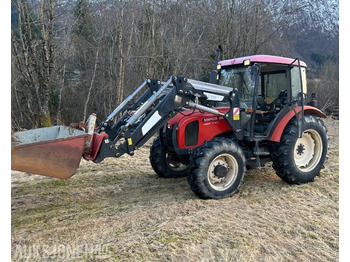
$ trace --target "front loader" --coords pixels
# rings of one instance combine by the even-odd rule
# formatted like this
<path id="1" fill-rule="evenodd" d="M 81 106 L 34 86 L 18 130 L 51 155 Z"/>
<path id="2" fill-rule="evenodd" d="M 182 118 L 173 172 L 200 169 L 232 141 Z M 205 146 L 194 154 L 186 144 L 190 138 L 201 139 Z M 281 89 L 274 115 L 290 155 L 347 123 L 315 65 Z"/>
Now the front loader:
<path id="1" fill-rule="evenodd" d="M 41 141 L 46 149 L 46 158 L 39 171 L 20 166 L 12 161 L 12 168 L 17 170 L 64 178 L 70 177 L 78 167 L 81 156 L 85 159 L 97 163 L 108 157 L 119 157 L 125 154 L 134 155 L 135 151 L 157 134 L 150 151 L 150 162 L 155 172 L 160 176 L 166 178 L 187 177 L 191 188 L 199 197 L 216 199 L 232 196 L 238 189 L 242 182 L 246 169 L 259 168 L 270 161 L 278 176 L 287 182 L 299 184 L 313 181 L 323 166 L 327 152 L 327 130 L 321 119 L 326 117 L 315 105 L 315 94 L 308 102 L 306 84 L 306 64 L 300 60 L 273 56 L 257 55 L 218 62 L 215 72 L 211 74 L 211 83 L 204 82 L 176 76 L 172 76 L 165 82 L 155 79 L 147 79 L 131 94 L 101 123 L 95 128 L 96 116 L 92 115 L 85 125 L 86 132 L 65 137 L 74 141 L 70 147 L 77 148 L 79 153 L 74 156 L 74 165 L 67 162 L 62 165 L 73 165 L 73 170 L 60 176 L 61 169 L 57 168 L 56 173 L 45 172 L 48 167 L 61 160 L 66 153 L 50 156 L 59 142 L 56 138 L 47 147 L 48 141 Z M 31 155 L 31 148 L 37 144 L 32 138 L 18 159 L 27 161 L 26 152 Z M 15 142 L 11 156 L 16 159 L 17 146 Z M 17 132 L 14 137 L 26 137 L 26 133 Z M 81 138 L 82 134 L 85 146 L 76 145 Z"/>

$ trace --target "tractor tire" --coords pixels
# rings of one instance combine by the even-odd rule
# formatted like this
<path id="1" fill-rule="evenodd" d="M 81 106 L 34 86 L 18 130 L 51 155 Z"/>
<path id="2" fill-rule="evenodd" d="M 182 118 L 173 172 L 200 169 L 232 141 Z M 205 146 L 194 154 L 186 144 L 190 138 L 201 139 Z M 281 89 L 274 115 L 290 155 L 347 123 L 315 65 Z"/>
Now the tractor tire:
<path id="1" fill-rule="evenodd" d="M 320 171 L 323 167 L 326 157 L 328 145 L 328 141 L 327 130 L 322 120 L 317 117 L 310 115 L 305 115 L 305 121 L 302 127 L 302 137 L 298 139 L 298 127 L 296 119 L 292 120 L 286 127 L 282 135 L 280 142 L 274 146 L 273 152 L 271 155 L 273 162 L 273 167 L 280 178 L 289 183 L 294 184 L 300 184 L 314 181 L 315 176 L 319 175 Z"/>
<path id="2" fill-rule="evenodd" d="M 150 162 L 153 169 L 160 177 L 167 178 L 177 178 L 184 177 L 188 175 L 190 171 L 190 165 L 185 165 L 179 160 L 170 159 L 167 149 L 162 145 L 159 137 L 154 139 L 154 140 L 150 150 Z"/>
<path id="3" fill-rule="evenodd" d="M 203 199 L 219 199 L 229 197 L 236 193 L 243 180 L 245 172 L 246 161 L 242 150 L 236 143 L 229 139 L 225 138 L 214 138 L 214 139 L 203 144 L 199 149 L 197 153 L 192 160 L 192 168 L 191 173 L 188 177 L 188 181 L 193 192 Z"/>

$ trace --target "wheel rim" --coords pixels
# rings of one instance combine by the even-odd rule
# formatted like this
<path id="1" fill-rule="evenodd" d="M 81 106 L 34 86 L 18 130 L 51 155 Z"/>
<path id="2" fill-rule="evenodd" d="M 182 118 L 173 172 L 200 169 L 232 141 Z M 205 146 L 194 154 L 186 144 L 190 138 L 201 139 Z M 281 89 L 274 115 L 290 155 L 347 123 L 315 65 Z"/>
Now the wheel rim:
<path id="1" fill-rule="evenodd" d="M 223 191 L 229 188 L 235 181 L 237 177 L 238 173 L 238 164 L 236 159 L 232 155 L 228 154 L 221 154 L 214 159 L 211 163 L 208 170 L 208 179 L 210 186 L 214 189 L 219 191 Z"/>
<path id="2" fill-rule="evenodd" d="M 294 149 L 294 157 L 295 163 L 299 170 L 304 172 L 308 172 L 312 170 L 316 167 L 320 160 L 322 155 L 323 149 L 323 145 L 321 137 L 315 130 L 310 129 L 304 131 L 301 138 L 297 139 Z"/>
<path id="3" fill-rule="evenodd" d="M 170 158 L 168 153 L 166 153 L 166 162 L 169 167 L 170 168 L 175 171 L 181 171 L 186 169 L 187 167 L 187 165 L 185 165 L 180 162 L 173 160 Z"/>

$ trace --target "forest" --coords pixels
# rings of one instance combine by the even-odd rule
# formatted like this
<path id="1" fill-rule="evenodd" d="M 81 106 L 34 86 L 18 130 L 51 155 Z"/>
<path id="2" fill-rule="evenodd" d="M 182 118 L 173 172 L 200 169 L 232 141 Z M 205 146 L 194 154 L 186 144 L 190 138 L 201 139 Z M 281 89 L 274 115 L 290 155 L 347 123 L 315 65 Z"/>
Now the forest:
<path id="1" fill-rule="evenodd" d="M 93 112 L 98 116 L 97 122 L 102 121 L 129 94 L 146 78 L 165 80 L 171 75 L 178 75 L 195 79 L 207 79 L 214 64 L 215 52 L 219 44 L 223 49 L 221 59 L 225 59 L 256 54 L 265 54 L 299 58 L 308 64 L 308 93 L 317 92 L 318 107 L 329 114 L 339 105 L 339 2 L 334 0 L 186 0 L 78 0 L 74 1 L 60 0 L 12 0 L 11 5 L 11 123 L 13 131 L 83 121 Z"/>

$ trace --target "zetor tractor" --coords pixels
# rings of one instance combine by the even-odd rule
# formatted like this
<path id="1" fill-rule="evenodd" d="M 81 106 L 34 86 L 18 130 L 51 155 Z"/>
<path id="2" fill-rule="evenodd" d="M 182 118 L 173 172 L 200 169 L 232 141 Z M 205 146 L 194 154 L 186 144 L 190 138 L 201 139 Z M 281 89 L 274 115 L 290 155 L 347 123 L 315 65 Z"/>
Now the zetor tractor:
<path id="1" fill-rule="evenodd" d="M 187 176 L 191 189 L 202 199 L 217 199 L 232 196 L 238 189 L 243 180 L 246 169 L 262 167 L 267 161 L 272 161 L 272 166 L 280 178 L 289 183 L 299 184 L 313 181 L 323 166 L 326 158 L 328 141 L 327 130 L 321 118 L 326 118 L 325 114 L 315 107 L 315 94 L 307 101 L 306 74 L 306 64 L 300 60 L 266 55 L 249 56 L 217 62 L 217 69 L 212 72 L 210 83 L 180 77 L 172 76 L 165 82 L 148 78 L 112 112 L 96 129 L 92 128 L 92 139 L 85 148 L 83 158 L 97 163 L 108 157 L 119 157 L 126 153 L 131 155 L 157 133 L 150 150 L 150 162 L 155 172 L 161 177 L 172 178 Z"/>
<path id="2" fill-rule="evenodd" d="M 260 167 L 270 160 L 278 176 L 288 183 L 300 184 L 312 181 L 322 168 L 326 157 L 328 140 L 326 127 L 320 118 L 326 118 L 325 114 L 315 107 L 315 94 L 311 97 L 311 101 L 307 102 L 306 75 L 306 64 L 300 60 L 266 55 L 257 55 L 221 61 L 217 65 L 217 70 L 209 83 L 173 76 L 166 82 L 155 80 L 147 80 L 114 111 L 99 127 L 93 141 L 97 143 L 84 158 L 98 163 L 106 157 L 118 157 L 125 153 L 132 154 L 159 130 L 159 136 L 154 139 L 150 152 L 150 162 L 155 172 L 161 177 L 172 178 L 187 176 L 191 189 L 200 197 L 206 199 L 210 198 L 217 199 L 231 196 L 238 190 L 247 168 Z M 134 103 L 128 104 L 145 85 L 149 87 Z M 114 125 L 110 125 L 111 120 L 120 112 L 124 112 L 122 116 Z M 122 137 L 126 139 L 117 146 L 116 144 Z"/>

